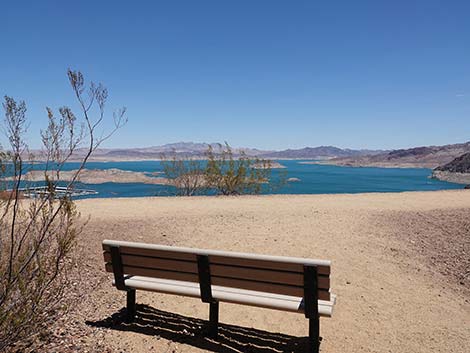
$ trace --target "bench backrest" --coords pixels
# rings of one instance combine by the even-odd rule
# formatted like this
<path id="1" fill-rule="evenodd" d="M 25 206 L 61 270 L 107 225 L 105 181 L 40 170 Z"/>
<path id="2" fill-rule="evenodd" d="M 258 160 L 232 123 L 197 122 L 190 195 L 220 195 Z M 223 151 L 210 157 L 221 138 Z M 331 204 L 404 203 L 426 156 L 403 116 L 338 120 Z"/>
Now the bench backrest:
<path id="1" fill-rule="evenodd" d="M 143 276 L 199 283 L 198 257 L 207 256 L 209 264 L 211 283 L 213 285 L 286 295 L 300 297 L 304 297 L 304 273 L 305 267 L 315 267 L 317 274 L 318 299 L 330 301 L 330 261 L 278 256 L 273 256 L 243 253 L 188 248 L 138 243 L 109 240 L 104 240 L 103 246 L 106 271 L 113 272 L 113 263 L 111 253 L 111 247 L 119 247 L 120 259 L 122 267 L 122 272 L 126 275 Z"/>

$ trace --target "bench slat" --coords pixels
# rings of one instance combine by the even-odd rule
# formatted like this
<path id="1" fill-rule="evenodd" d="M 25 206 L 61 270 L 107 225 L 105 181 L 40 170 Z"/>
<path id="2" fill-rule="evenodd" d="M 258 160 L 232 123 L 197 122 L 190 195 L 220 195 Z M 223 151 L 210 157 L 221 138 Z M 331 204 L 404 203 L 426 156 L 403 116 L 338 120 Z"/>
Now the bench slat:
<path id="1" fill-rule="evenodd" d="M 175 280 L 197 283 L 199 283 L 199 278 L 197 274 L 181 272 L 153 269 L 138 267 L 129 266 L 123 265 L 123 273 L 127 275 L 151 277 L 155 278 Z M 113 272 L 112 265 L 108 263 L 106 266 L 106 272 Z"/>
<path id="2" fill-rule="evenodd" d="M 303 272 L 303 265 L 307 265 L 316 266 L 319 270 L 319 274 L 324 266 L 328 272 L 322 274 L 329 274 L 329 267 L 331 266 L 331 261 L 325 260 L 319 260 L 303 258 L 282 256 L 277 256 L 237 252 L 201 249 L 170 246 L 151 244 L 111 240 L 104 240 L 102 245 L 104 250 L 109 251 L 110 245 L 120 246 L 122 252 L 130 254 L 135 253 L 134 250 L 137 250 L 137 254 L 144 254 L 144 252 L 150 256 L 194 261 L 192 260 L 198 255 L 207 255 L 211 257 L 230 258 L 234 258 L 237 262 L 241 259 L 245 261 L 266 262 L 268 267 L 271 263 L 276 263 L 276 269 L 283 269 L 283 264 L 297 264 L 297 270 L 285 269 L 288 271 Z M 250 265 L 250 267 L 259 267 L 255 266 Z"/>
<path id="3" fill-rule="evenodd" d="M 142 256 L 155 257 L 169 259 L 191 261 L 197 261 L 197 256 L 195 253 L 175 252 L 168 250 L 149 249 L 143 248 L 124 246 L 120 246 L 121 255 L 122 254 L 138 255 Z M 103 244 L 103 248 L 106 252 L 110 252 L 110 246 Z"/>
<path id="4" fill-rule="evenodd" d="M 302 298 L 298 297 L 271 294 L 240 289 L 228 288 L 213 286 L 213 297 L 219 301 L 240 304 L 248 305 L 298 313 L 303 313 Z M 125 284 L 131 288 L 171 294 L 175 294 L 192 297 L 199 298 L 200 294 L 199 286 L 195 283 L 191 283 L 169 280 L 156 279 L 136 276 L 125 280 Z M 334 296 L 332 296 L 333 301 L 327 301 L 319 300 L 318 308 L 320 316 L 331 317 L 334 303 Z"/>
<path id="5" fill-rule="evenodd" d="M 229 256 L 213 255 L 209 255 L 211 263 L 224 265 L 243 266 L 263 269 L 267 269 L 303 273 L 303 268 L 304 264 L 300 263 L 279 262 L 268 260 L 244 258 L 240 258 Z M 192 253 L 174 252 L 166 250 L 159 250 L 122 246 L 120 249 L 122 255 L 131 255 L 153 257 L 168 259 L 188 261 L 197 261 L 197 253 Z M 319 274 L 324 275 L 330 275 L 330 265 L 316 265 Z M 103 244 L 103 249 L 107 252 L 109 252 L 109 246 Z M 307 260 L 305 264 L 311 264 Z"/>
<path id="6" fill-rule="evenodd" d="M 299 286 L 303 286 L 303 282 L 304 278 L 303 274 L 297 273 L 280 271 L 261 269 L 241 267 L 211 264 L 211 275 L 215 276 L 259 281 L 266 282 Z M 318 288 L 329 290 L 330 286 L 330 280 L 329 276 L 320 276 L 318 278 Z"/>
<path id="7" fill-rule="evenodd" d="M 263 269 L 267 269 L 285 271 L 303 273 L 304 264 L 284 262 L 278 262 L 265 260 L 253 259 L 235 258 L 231 257 L 221 256 L 213 255 L 215 256 L 210 256 L 211 263 L 225 265 L 243 266 Z M 330 275 L 330 266 L 320 265 L 316 265 L 318 274 L 325 275 Z"/>
<path id="8" fill-rule="evenodd" d="M 273 293 L 287 295 L 302 297 L 304 291 L 303 286 L 297 286 L 272 283 L 249 280 L 237 279 L 211 275 L 212 284 L 227 287 L 238 288 L 263 292 Z M 139 267 L 127 266 L 124 263 L 123 270 L 123 274 L 158 278 L 176 280 L 197 283 L 199 282 L 198 274 L 163 270 Z M 318 298 L 322 300 L 330 300 L 330 294 L 328 290 L 322 289 L 318 289 Z M 106 263 L 106 272 L 113 272 L 112 264 Z"/>
<path id="9" fill-rule="evenodd" d="M 198 269 L 197 262 L 185 261 L 181 261 L 173 259 L 169 259 L 152 257 L 141 256 L 133 255 L 121 254 L 122 261 L 123 265 L 142 267 L 152 269 L 158 269 L 174 271 L 183 272 L 194 273 L 198 274 Z M 104 256 L 105 262 L 111 263 L 111 254 L 105 251 Z"/>
<path id="10" fill-rule="evenodd" d="M 299 286 L 303 286 L 303 273 L 288 272 L 265 269 L 243 267 L 235 266 L 214 264 L 210 264 L 211 274 L 215 276 L 258 281 Z M 198 274 L 198 267 L 196 262 L 184 261 L 180 261 L 172 259 L 165 259 L 150 257 L 122 254 L 122 261 L 123 265 L 146 268 L 191 273 Z M 330 289 L 330 277 L 318 275 L 318 287 L 322 289 Z M 104 256 L 105 262 L 111 262 L 111 254 L 105 251 Z M 212 256 L 210 260 L 212 263 Z"/>
<path id="11" fill-rule="evenodd" d="M 264 292 L 279 294 L 291 296 L 303 297 L 304 289 L 303 287 L 295 286 L 284 285 L 272 283 L 244 280 L 212 276 L 211 278 L 212 284 L 226 287 L 246 289 L 249 290 Z M 318 299 L 330 301 L 330 294 L 328 290 L 318 289 Z"/>

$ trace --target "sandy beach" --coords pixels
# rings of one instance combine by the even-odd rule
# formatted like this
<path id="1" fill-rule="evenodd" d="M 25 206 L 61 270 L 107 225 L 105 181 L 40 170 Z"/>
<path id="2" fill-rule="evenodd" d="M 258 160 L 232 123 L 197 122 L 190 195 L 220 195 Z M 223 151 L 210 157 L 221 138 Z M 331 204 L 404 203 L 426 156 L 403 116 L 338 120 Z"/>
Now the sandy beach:
<path id="1" fill-rule="evenodd" d="M 101 240 L 114 239 L 193 247 L 326 259 L 332 260 L 332 290 L 339 298 L 332 318 L 321 320 L 322 352 L 467 352 L 470 332 L 470 191 L 418 192 L 381 194 L 280 196 L 138 198 L 120 199 L 90 199 L 77 202 L 81 215 L 91 218 L 78 243 L 84 252 L 77 286 L 81 291 L 70 314 L 57 325 L 54 340 L 41 346 L 44 351 L 155 352 L 300 352 L 307 335 L 307 321 L 302 315 L 222 303 L 220 308 L 221 338 L 216 342 L 199 334 L 201 320 L 208 320 L 208 306 L 197 299 L 137 291 L 140 314 L 134 324 L 124 324 L 120 321 L 126 295 L 111 286 L 112 275 L 105 273 L 101 250 Z"/>

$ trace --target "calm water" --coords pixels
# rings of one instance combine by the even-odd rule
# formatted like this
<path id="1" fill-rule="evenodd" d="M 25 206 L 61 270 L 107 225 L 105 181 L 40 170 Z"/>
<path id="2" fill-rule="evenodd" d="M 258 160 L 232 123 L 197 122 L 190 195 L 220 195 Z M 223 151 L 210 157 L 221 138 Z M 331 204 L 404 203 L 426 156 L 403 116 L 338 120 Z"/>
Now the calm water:
<path id="1" fill-rule="evenodd" d="M 360 168 L 302 164 L 301 161 L 281 160 L 281 164 L 287 167 L 287 177 L 301 179 L 296 182 L 289 182 L 281 188 L 271 193 L 284 194 L 322 194 L 345 193 L 381 192 L 426 191 L 448 189 L 462 189 L 462 185 L 445 182 L 427 178 L 431 173 L 431 169 L 373 168 Z M 172 187 L 137 183 L 128 183 L 124 184 L 114 183 L 107 183 L 103 184 L 83 184 L 78 187 L 97 190 L 99 194 L 87 197 L 130 197 L 153 196 L 165 196 L 174 195 L 175 191 Z M 132 171 L 147 172 L 162 171 L 159 161 L 144 161 L 142 162 L 91 162 L 87 164 L 87 169 L 106 169 L 115 168 Z M 78 168 L 78 163 L 68 163 L 64 169 L 69 170 Z M 278 179 L 278 170 L 273 170 L 273 180 Z"/>

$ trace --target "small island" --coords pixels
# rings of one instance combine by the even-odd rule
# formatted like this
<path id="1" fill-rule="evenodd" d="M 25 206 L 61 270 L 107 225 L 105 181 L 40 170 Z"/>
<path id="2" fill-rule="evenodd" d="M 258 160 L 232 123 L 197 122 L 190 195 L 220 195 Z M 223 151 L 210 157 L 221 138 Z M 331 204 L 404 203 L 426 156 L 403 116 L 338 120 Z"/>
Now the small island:
<path id="1" fill-rule="evenodd" d="M 274 169 L 283 169 L 288 168 L 276 161 L 268 160 L 269 161 L 255 163 L 253 166 L 256 169 L 269 169 L 267 168 Z"/>

